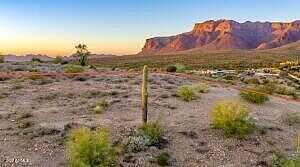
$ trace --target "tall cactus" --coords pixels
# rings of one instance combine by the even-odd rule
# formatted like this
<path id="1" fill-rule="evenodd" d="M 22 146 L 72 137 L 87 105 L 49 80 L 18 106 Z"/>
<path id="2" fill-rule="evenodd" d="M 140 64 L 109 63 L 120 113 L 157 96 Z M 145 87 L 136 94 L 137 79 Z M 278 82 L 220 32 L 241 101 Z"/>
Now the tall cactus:
<path id="1" fill-rule="evenodd" d="M 297 145 L 297 153 L 300 154 L 300 133 L 298 134 Z"/>
<path id="2" fill-rule="evenodd" d="M 148 68 L 146 64 L 143 69 L 143 73 L 142 88 L 142 117 L 143 123 L 147 123 L 147 119 L 148 107 Z"/>

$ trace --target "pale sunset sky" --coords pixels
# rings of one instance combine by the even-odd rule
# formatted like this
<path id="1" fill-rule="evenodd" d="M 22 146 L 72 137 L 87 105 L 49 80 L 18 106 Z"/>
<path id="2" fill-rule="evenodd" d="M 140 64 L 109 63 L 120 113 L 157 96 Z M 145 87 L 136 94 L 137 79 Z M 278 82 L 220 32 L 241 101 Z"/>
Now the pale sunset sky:
<path id="1" fill-rule="evenodd" d="M 139 52 L 143 46 L 146 38 L 172 35 L 188 31 L 192 29 L 194 23 L 214 19 L 229 19 L 241 22 L 248 21 L 280 21 L 287 22 L 296 20 L 300 20 L 300 0 L 0 0 L 0 53 L 5 54 L 15 54 L 20 55 L 32 53 L 35 54 L 47 54 L 52 56 L 63 55 L 71 55 L 74 51 L 74 46 L 79 43 L 84 43 L 88 46 L 90 51 L 94 53 L 116 54 L 120 55 L 127 54 L 133 54 Z"/>

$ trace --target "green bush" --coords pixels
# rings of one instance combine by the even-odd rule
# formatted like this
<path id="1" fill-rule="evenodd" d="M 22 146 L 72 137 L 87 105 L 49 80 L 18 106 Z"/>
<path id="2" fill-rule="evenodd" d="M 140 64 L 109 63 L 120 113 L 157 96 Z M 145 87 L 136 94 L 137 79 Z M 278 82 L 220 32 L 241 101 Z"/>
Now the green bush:
<path id="1" fill-rule="evenodd" d="M 53 61 L 54 64 L 62 64 L 63 60 L 62 57 L 57 56 Z"/>
<path id="2" fill-rule="evenodd" d="M 297 93 L 295 88 L 281 84 L 278 84 L 271 82 L 269 83 L 268 83 L 264 85 L 258 87 L 258 90 L 269 94 L 278 93 L 276 94 L 286 95 L 290 96 L 297 97 Z"/>
<path id="3" fill-rule="evenodd" d="M 181 73 L 186 71 L 186 67 L 184 65 L 177 63 L 176 65 L 175 63 L 176 71 L 176 72 Z"/>
<path id="4" fill-rule="evenodd" d="M 159 143 L 162 138 L 164 132 L 162 126 L 157 122 L 149 122 L 144 124 L 140 127 L 139 127 L 138 131 L 140 136 L 144 136 L 148 138 L 149 140 L 149 144 L 151 145 L 155 145 L 159 144 Z"/>
<path id="5" fill-rule="evenodd" d="M 270 83 L 267 83 L 258 87 L 257 90 L 265 93 L 272 94 L 273 94 L 276 88 L 276 84 L 272 82 L 268 82 Z"/>
<path id="6" fill-rule="evenodd" d="M 298 112 L 291 112 L 284 114 L 282 117 L 283 121 L 290 126 L 299 126 L 300 128 L 300 113 Z"/>
<path id="7" fill-rule="evenodd" d="M 195 91 L 196 92 L 194 87 L 186 85 L 182 85 L 184 86 L 180 86 L 178 89 L 179 96 L 182 100 L 187 101 L 191 101 L 195 99 L 196 99 L 196 95 Z"/>
<path id="8" fill-rule="evenodd" d="M 167 72 L 176 72 L 177 71 L 177 67 L 174 65 L 168 65 L 166 69 Z"/>
<path id="9" fill-rule="evenodd" d="M 109 133 L 107 129 L 98 129 L 94 132 L 86 128 L 81 128 L 72 131 L 68 137 L 67 144 L 67 154 L 69 162 L 69 167 L 97 167 L 95 166 L 104 167 L 117 167 L 117 160 L 115 151 L 109 141 Z"/>
<path id="10" fill-rule="evenodd" d="M 269 97 L 268 96 L 261 93 L 256 92 L 242 91 L 240 92 L 240 96 L 244 99 L 249 102 L 258 104 L 262 104 L 269 100 Z"/>
<path id="11" fill-rule="evenodd" d="M 169 166 L 170 164 L 170 156 L 167 152 L 163 152 L 159 154 L 156 158 L 156 163 L 160 166 Z"/>
<path id="12" fill-rule="evenodd" d="M 69 64 L 65 66 L 64 67 L 64 72 L 69 73 L 79 73 L 84 71 L 85 70 L 84 67 L 77 65 Z"/>
<path id="13" fill-rule="evenodd" d="M 242 106 L 239 102 L 231 101 L 224 101 L 218 103 L 213 107 L 212 114 L 212 124 L 214 128 L 221 129 L 223 130 L 226 136 L 230 136 L 234 135 L 241 136 L 241 137 L 250 133 L 254 130 L 255 124 L 250 121 L 249 116 L 249 112 L 247 108 L 243 105 Z"/>
<path id="14" fill-rule="evenodd" d="M 209 86 L 207 84 L 203 83 L 201 84 L 195 85 L 193 86 L 196 91 L 196 92 L 203 93 L 207 93 L 209 90 Z"/>
<path id="15" fill-rule="evenodd" d="M 0 54 L 0 63 L 4 63 L 4 56 Z"/>
<path id="16" fill-rule="evenodd" d="M 273 155 L 271 162 L 271 167 L 299 167 L 300 165 L 300 156 L 299 152 L 296 156 L 289 158 L 288 158 L 284 155 L 281 153 L 275 152 Z"/>
<path id="17" fill-rule="evenodd" d="M 104 99 L 101 100 L 101 101 L 97 103 L 96 108 L 95 106 L 94 110 L 96 114 L 101 114 L 103 111 L 104 110 L 108 108 L 109 107 L 109 103 Z"/>
<path id="18" fill-rule="evenodd" d="M 292 87 L 280 84 L 278 84 L 275 90 L 276 93 L 284 95 L 294 96 L 296 93 L 296 89 Z"/>
<path id="19" fill-rule="evenodd" d="M 41 59 L 33 57 L 31 61 L 33 62 L 42 63 L 43 61 Z"/>

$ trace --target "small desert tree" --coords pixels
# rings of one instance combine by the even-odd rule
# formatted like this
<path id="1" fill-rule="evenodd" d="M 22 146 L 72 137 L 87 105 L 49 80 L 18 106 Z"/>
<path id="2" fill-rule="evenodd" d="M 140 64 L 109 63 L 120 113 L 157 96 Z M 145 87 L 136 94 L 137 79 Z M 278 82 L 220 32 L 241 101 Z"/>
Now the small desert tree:
<path id="1" fill-rule="evenodd" d="M 0 54 L 0 63 L 3 63 L 4 61 L 4 55 L 2 55 L 1 51 Z"/>
<path id="2" fill-rule="evenodd" d="M 88 57 L 90 54 L 90 52 L 88 50 L 86 45 L 84 44 L 79 44 L 76 46 L 75 47 L 77 51 L 76 53 L 79 58 L 79 62 L 81 66 L 86 66 L 88 61 Z"/>

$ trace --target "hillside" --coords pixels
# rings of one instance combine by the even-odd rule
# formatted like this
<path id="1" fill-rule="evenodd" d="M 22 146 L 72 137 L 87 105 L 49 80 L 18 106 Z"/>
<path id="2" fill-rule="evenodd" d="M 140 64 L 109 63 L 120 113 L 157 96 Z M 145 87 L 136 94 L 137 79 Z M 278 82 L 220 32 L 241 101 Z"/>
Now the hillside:
<path id="1" fill-rule="evenodd" d="M 244 68 L 269 67 L 274 65 L 278 65 L 280 62 L 289 61 L 295 61 L 300 60 L 300 51 L 298 50 L 281 48 L 280 50 L 268 49 L 270 50 L 247 50 L 225 51 L 206 51 L 195 53 L 171 54 L 167 54 L 149 55 L 145 56 L 141 55 L 119 56 L 101 58 L 90 60 L 92 64 L 104 67 L 123 68 L 142 68 L 144 64 L 151 67 L 160 68 L 164 68 L 168 65 L 178 63 L 182 64 L 188 67 L 193 69 L 208 68 L 208 69 L 215 68 L 224 68 L 228 69 L 237 68 L 243 69 Z"/>
<path id="2" fill-rule="evenodd" d="M 299 50 L 300 52 L 300 41 L 296 41 L 298 42 L 294 42 L 283 46 L 278 48 L 273 49 L 275 50 L 284 50 L 282 51 L 291 50 Z"/>
<path id="3" fill-rule="evenodd" d="M 276 22 L 251 22 L 249 21 L 241 23 L 231 20 L 219 20 L 215 21 L 212 20 L 201 23 L 196 23 L 192 31 L 173 36 L 165 37 L 156 37 L 147 39 L 141 53 L 144 54 L 157 54 L 174 53 L 178 52 L 182 53 L 189 52 L 195 52 L 213 50 L 228 50 L 251 49 L 270 49 L 280 47 L 300 40 L 300 20 L 288 23 Z"/>

